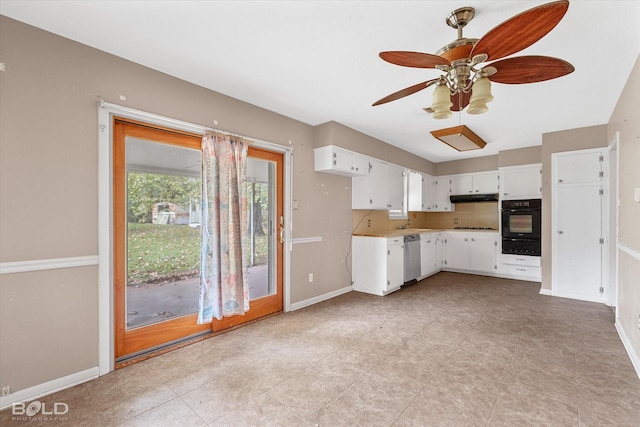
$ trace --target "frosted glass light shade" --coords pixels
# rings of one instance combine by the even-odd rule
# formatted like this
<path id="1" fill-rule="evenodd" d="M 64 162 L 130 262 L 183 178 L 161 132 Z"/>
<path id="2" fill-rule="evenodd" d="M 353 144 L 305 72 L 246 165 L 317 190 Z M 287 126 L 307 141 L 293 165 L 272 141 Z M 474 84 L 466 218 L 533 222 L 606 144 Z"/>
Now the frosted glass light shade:
<path id="1" fill-rule="evenodd" d="M 453 104 L 450 99 L 450 94 L 449 90 L 446 85 L 437 85 L 434 91 L 433 98 L 432 110 L 434 111 L 433 118 L 438 119 L 442 119 L 451 117 L 452 113 L 450 109 Z"/>
<path id="2" fill-rule="evenodd" d="M 491 93 L 491 85 L 490 80 L 486 77 L 481 77 L 473 84 L 469 107 L 467 111 L 470 114 L 481 114 L 488 111 L 487 103 L 492 101 L 494 98 Z"/>

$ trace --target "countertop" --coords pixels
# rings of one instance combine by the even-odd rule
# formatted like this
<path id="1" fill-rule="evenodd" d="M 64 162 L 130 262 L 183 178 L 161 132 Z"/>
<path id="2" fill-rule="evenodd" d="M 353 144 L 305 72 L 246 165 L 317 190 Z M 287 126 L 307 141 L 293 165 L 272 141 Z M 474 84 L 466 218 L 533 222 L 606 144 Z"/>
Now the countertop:
<path id="1" fill-rule="evenodd" d="M 354 233 L 353 236 L 372 237 L 380 237 L 385 238 L 403 236 L 413 234 L 418 234 L 436 232 L 481 232 L 498 233 L 498 229 L 489 229 L 491 230 L 483 229 L 414 229 L 409 228 L 407 229 L 399 229 L 386 232 L 376 233 Z"/>

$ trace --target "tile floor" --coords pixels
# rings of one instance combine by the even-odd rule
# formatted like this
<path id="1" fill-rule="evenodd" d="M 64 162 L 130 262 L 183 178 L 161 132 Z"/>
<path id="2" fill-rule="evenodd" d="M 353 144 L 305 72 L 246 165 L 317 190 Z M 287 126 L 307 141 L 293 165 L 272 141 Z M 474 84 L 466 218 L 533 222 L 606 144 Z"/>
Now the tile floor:
<path id="1" fill-rule="evenodd" d="M 39 422 L 43 425 L 134 426 L 510 426 L 640 426 L 640 382 L 613 326 L 613 311 L 604 305 L 538 295 L 539 284 L 452 273 L 441 273 L 383 298 L 354 292 L 290 313 L 280 315 L 110 373 L 100 378 L 40 399 L 45 402 L 64 402 L 70 405 L 66 420 Z M 11 419 L 10 410 L 0 414 L 2 426 L 29 424 Z"/>

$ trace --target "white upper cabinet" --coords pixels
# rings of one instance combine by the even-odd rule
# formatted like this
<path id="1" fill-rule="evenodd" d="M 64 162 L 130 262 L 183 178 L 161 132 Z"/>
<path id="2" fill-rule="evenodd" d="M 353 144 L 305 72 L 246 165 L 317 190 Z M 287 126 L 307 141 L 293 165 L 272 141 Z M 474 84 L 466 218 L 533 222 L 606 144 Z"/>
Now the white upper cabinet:
<path id="1" fill-rule="evenodd" d="M 424 206 L 423 195 L 423 178 L 422 174 L 417 172 L 409 171 L 408 174 L 408 211 L 423 211 Z"/>
<path id="2" fill-rule="evenodd" d="M 500 180 L 499 171 L 493 171 L 473 174 L 473 192 L 477 194 L 495 194 L 499 193 L 500 187 Z"/>
<path id="3" fill-rule="evenodd" d="M 498 171 L 491 171 L 485 172 L 454 175 L 451 176 L 451 195 L 489 194 L 497 194 L 499 191 L 499 186 L 500 180 Z"/>
<path id="4" fill-rule="evenodd" d="M 369 159 L 369 175 L 362 177 L 354 177 L 352 181 L 352 209 L 375 209 L 379 210 L 402 209 L 403 205 L 405 188 L 404 183 L 404 168 L 373 159 Z"/>
<path id="5" fill-rule="evenodd" d="M 542 173 L 541 164 L 526 165 L 506 167 L 500 168 L 501 178 L 501 190 L 500 195 L 502 200 L 527 199 L 532 199 L 541 198 L 542 184 Z"/>
<path id="6" fill-rule="evenodd" d="M 314 149 L 314 170 L 318 172 L 323 172 L 346 176 L 366 176 L 369 172 L 369 162 L 367 158 L 357 153 L 334 146 L 330 145 Z"/>
<path id="7" fill-rule="evenodd" d="M 453 211 L 453 206 L 450 201 L 451 189 L 451 180 L 449 176 L 439 176 L 437 177 L 433 177 L 430 192 L 430 198 L 432 205 L 433 211 Z"/>
<path id="8" fill-rule="evenodd" d="M 576 154 L 574 152 L 558 154 L 556 162 L 556 174 L 557 184 L 561 185 L 566 184 L 585 184 L 600 183 L 604 176 L 604 167 L 603 169 L 604 156 L 601 152 L 595 151 L 595 152 L 580 153 Z"/>
<path id="9" fill-rule="evenodd" d="M 405 195 L 406 187 L 404 181 L 406 172 L 405 168 L 395 165 L 390 164 L 388 167 L 388 209 L 403 209 L 403 205 L 405 200 Z"/>
<path id="10" fill-rule="evenodd" d="M 471 174 L 462 174 L 460 175 L 455 175 L 451 176 L 451 195 L 458 195 L 473 194 L 473 178 Z"/>
<path id="11" fill-rule="evenodd" d="M 408 210 L 416 212 L 423 211 L 435 211 L 433 206 L 435 203 L 432 199 L 431 192 L 434 193 L 433 198 L 435 198 L 435 189 L 432 189 L 432 176 L 418 172 L 410 171 L 408 174 Z"/>

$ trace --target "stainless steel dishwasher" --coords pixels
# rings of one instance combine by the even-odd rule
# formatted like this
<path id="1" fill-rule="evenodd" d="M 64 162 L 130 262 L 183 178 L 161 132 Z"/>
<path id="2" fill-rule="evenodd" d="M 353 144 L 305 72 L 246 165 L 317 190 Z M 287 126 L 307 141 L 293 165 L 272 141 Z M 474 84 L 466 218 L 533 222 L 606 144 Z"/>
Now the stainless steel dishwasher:
<path id="1" fill-rule="evenodd" d="M 404 236 L 404 283 L 410 282 L 418 278 L 421 272 L 420 251 L 420 234 L 412 234 Z"/>

